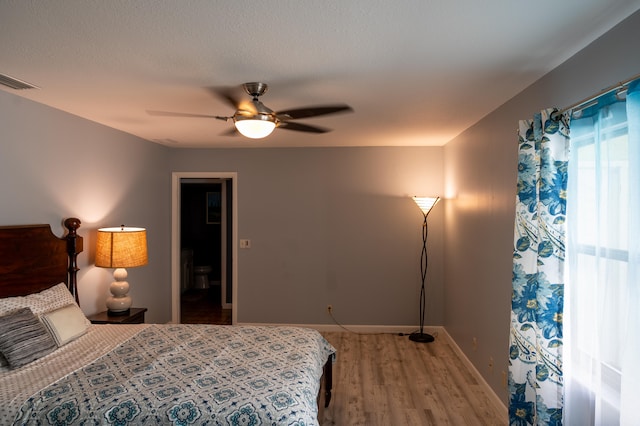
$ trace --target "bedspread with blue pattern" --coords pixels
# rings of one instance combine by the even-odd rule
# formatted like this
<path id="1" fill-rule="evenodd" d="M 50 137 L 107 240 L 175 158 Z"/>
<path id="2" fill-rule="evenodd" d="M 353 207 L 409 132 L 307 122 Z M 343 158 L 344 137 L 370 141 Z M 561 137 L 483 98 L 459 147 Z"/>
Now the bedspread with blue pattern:
<path id="1" fill-rule="evenodd" d="M 35 394 L 24 403 L 14 424 L 32 424 L 137 425 L 141 424 L 210 425 L 317 425 L 317 398 L 323 365 L 336 350 L 315 330 L 292 327 L 189 325 L 151 325 L 110 352 Z"/>

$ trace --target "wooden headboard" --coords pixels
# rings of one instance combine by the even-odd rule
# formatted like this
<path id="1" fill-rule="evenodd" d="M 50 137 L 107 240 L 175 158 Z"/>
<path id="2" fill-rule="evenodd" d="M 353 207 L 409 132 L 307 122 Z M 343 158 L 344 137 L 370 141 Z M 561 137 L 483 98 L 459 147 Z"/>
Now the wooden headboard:
<path id="1" fill-rule="evenodd" d="M 68 231 L 66 235 L 60 238 L 53 234 L 50 225 L 29 225 L 0 227 L 0 297 L 21 296 L 38 292 L 64 281 L 78 303 L 77 282 L 77 256 L 83 249 L 83 239 L 76 232 L 82 222 L 76 218 L 69 218 L 64 221 L 64 225 Z"/>

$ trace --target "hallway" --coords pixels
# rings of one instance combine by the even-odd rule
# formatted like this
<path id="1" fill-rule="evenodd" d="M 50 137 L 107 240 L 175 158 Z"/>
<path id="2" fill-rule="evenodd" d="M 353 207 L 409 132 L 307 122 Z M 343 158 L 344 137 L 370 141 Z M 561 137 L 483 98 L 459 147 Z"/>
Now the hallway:
<path id="1" fill-rule="evenodd" d="M 184 292 L 181 297 L 181 323 L 186 324 L 207 324 L 232 325 L 232 309 L 223 309 L 221 305 L 219 288 L 217 291 L 212 288 L 206 289 L 190 289 Z"/>

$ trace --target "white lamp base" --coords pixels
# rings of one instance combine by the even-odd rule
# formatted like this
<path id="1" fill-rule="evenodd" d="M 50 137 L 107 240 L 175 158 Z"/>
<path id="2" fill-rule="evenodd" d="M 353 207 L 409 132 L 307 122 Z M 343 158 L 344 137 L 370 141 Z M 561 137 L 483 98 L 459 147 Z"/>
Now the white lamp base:
<path id="1" fill-rule="evenodd" d="M 126 280 L 128 274 L 125 268 L 117 268 L 114 272 L 114 278 L 116 280 L 112 282 L 110 286 L 110 291 L 112 295 L 106 299 L 106 305 L 110 314 L 117 315 L 122 315 L 128 313 L 132 303 L 132 299 L 128 296 L 129 284 Z"/>

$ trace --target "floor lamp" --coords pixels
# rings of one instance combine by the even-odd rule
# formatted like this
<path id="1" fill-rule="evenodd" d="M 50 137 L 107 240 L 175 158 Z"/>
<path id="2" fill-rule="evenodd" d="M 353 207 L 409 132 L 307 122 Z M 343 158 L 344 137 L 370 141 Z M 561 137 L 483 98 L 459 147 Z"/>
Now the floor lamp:
<path id="1" fill-rule="evenodd" d="M 426 301 L 425 284 L 428 265 L 427 250 L 427 245 L 426 247 L 428 233 L 427 216 L 435 204 L 439 201 L 440 197 L 433 197 L 416 196 L 412 197 L 414 201 L 422 211 L 424 218 L 423 222 L 421 262 L 421 283 L 420 306 L 420 326 L 419 331 L 410 334 L 409 339 L 415 342 L 425 343 L 434 341 L 434 337 L 431 335 L 423 332 L 424 327 L 425 307 Z"/>

